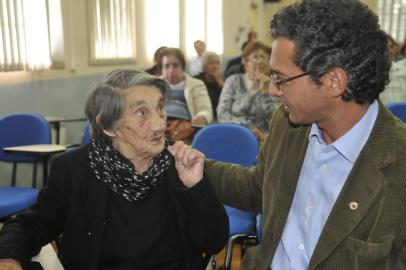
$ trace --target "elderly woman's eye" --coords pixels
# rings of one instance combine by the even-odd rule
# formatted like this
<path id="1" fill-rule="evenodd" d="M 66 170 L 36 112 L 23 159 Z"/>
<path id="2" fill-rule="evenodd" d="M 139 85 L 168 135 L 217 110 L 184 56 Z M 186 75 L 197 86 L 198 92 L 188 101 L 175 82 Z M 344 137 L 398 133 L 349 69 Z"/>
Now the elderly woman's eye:
<path id="1" fill-rule="evenodd" d="M 142 109 L 138 110 L 136 110 L 135 113 L 137 116 L 144 116 L 146 114 L 146 110 Z"/>

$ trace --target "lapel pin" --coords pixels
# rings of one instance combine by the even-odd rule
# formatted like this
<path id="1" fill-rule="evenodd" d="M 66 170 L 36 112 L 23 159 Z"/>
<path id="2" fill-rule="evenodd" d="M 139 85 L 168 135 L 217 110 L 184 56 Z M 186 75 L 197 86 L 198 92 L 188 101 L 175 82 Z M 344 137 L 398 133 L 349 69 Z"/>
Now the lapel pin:
<path id="1" fill-rule="evenodd" d="M 357 210 L 359 205 L 358 204 L 357 202 L 350 202 L 349 204 L 349 208 L 354 211 L 355 210 Z"/>

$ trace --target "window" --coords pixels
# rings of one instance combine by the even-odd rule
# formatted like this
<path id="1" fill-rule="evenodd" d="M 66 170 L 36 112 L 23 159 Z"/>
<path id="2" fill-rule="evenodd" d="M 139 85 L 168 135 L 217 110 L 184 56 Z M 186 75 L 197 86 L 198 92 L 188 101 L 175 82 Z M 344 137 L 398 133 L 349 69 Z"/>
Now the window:
<path id="1" fill-rule="evenodd" d="M 180 33 L 180 20 L 179 13 L 180 5 L 179 0 L 145 0 L 145 22 L 146 44 L 147 56 L 151 60 L 156 49 L 162 46 L 175 47 L 179 47 Z"/>
<path id="2" fill-rule="evenodd" d="M 60 2 L 53 0 L 51 5 L 47 0 L 1 0 L 0 5 L 0 71 L 35 70 L 50 68 L 53 63 L 52 58 L 53 54 L 62 61 L 63 49 L 62 35 L 56 33 L 62 33 Z"/>
<path id="3" fill-rule="evenodd" d="M 396 41 L 401 42 L 405 41 L 406 33 L 406 0 L 378 0 L 378 13 L 382 29 L 392 36 Z"/>
<path id="4" fill-rule="evenodd" d="M 121 64 L 131 63 L 135 61 L 135 8 L 133 0 L 89 0 L 88 4 L 90 23 L 89 21 L 90 41 L 90 65 Z"/>
<path id="5" fill-rule="evenodd" d="M 223 41 L 222 8 L 222 1 L 216 0 L 185 0 L 185 52 L 186 56 L 189 58 L 197 54 L 194 48 L 194 41 L 198 40 L 202 40 L 206 42 L 207 48 L 210 51 L 214 51 L 219 54 L 223 54 Z"/>
<path id="6" fill-rule="evenodd" d="M 198 40 L 202 40 L 206 42 L 208 50 L 223 54 L 223 49 L 222 0 L 144 0 L 145 6 L 145 26 L 147 55 L 148 59 L 152 59 L 154 51 L 161 46 L 176 47 L 183 49 L 187 58 L 197 55 L 194 48 L 194 41 Z"/>

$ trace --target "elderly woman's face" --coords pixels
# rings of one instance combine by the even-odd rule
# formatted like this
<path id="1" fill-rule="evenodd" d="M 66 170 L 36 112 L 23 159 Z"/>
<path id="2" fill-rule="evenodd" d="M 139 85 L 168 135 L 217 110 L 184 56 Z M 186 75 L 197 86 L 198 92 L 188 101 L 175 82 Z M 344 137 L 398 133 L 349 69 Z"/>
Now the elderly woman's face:
<path id="1" fill-rule="evenodd" d="M 220 61 L 219 57 L 215 55 L 211 55 L 208 59 L 206 64 L 204 67 L 204 72 L 208 74 L 213 75 L 220 71 L 221 64 L 220 66 Z"/>
<path id="2" fill-rule="evenodd" d="M 164 80 L 165 80 L 170 84 L 175 84 L 179 83 L 183 81 L 184 71 L 182 67 L 181 63 L 178 58 L 173 55 L 164 55 L 162 59 L 162 73 Z"/>
<path id="3" fill-rule="evenodd" d="M 166 115 L 164 109 L 165 101 L 159 89 L 154 86 L 138 86 L 126 90 L 126 103 L 123 114 L 118 124 L 116 131 L 116 135 L 113 139 L 113 144 L 123 155 L 127 157 L 135 155 L 140 158 L 146 158 L 155 156 L 163 150 L 165 141 Z"/>
<path id="4" fill-rule="evenodd" d="M 261 77 L 261 75 L 269 71 L 269 56 L 265 51 L 261 49 L 257 49 L 250 54 L 246 60 L 244 66 L 248 76 L 251 80 L 256 80 Z"/>

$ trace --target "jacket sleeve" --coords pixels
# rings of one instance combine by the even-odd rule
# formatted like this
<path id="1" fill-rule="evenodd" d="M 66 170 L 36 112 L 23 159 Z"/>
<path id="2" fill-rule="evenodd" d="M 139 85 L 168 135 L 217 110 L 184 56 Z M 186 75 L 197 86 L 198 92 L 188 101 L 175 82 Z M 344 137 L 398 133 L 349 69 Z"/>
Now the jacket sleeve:
<path id="1" fill-rule="evenodd" d="M 235 164 L 225 163 L 208 159 L 205 164 L 205 169 L 213 186 L 213 187 L 220 199 L 223 203 L 246 211 L 256 212 L 260 212 L 262 208 L 262 193 L 263 183 L 265 176 L 265 172 L 266 166 L 269 162 L 270 154 L 272 150 L 271 143 L 274 138 L 279 136 L 277 133 L 275 136 L 274 131 L 279 130 L 278 124 L 281 117 L 283 117 L 283 112 L 279 109 L 274 115 L 270 125 L 270 131 L 257 157 L 256 165 L 250 168 L 245 167 Z"/>
<path id="2" fill-rule="evenodd" d="M 199 116 L 203 116 L 206 120 L 209 125 L 213 120 L 213 111 L 210 98 L 206 87 L 204 83 L 200 80 L 194 78 L 188 77 L 187 82 L 192 85 L 189 90 L 190 91 L 191 101 L 193 105 L 188 104 L 189 111 L 190 111 L 193 117 Z"/>
<path id="3" fill-rule="evenodd" d="M 213 189 L 206 176 L 197 184 L 190 188 L 176 188 L 175 193 L 186 212 L 186 218 L 187 224 L 185 224 L 189 238 L 194 249 L 202 253 L 215 254 L 219 252 L 225 245 L 227 241 L 229 228 L 228 217 L 223 206 L 217 198 Z"/>
<path id="4" fill-rule="evenodd" d="M 61 176 L 63 175 L 63 163 L 56 158 L 53 163 L 50 172 L 48 185 L 43 188 L 38 195 L 37 202 L 31 207 L 6 223 L 0 232 L 0 258 L 13 258 L 26 266 L 32 257 L 40 252 L 41 247 L 53 240 L 58 238 L 63 229 L 65 211 L 63 202 L 64 192 L 64 182 Z"/>

